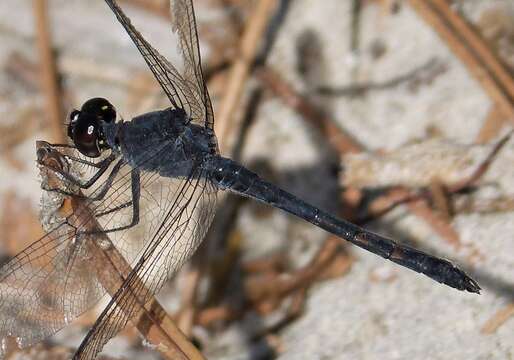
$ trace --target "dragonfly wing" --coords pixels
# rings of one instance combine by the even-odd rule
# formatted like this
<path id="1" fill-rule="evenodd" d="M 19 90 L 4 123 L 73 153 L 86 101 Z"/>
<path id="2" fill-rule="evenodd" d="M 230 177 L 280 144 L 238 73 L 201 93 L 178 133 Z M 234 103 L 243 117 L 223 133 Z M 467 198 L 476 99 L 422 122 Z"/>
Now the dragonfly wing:
<path id="1" fill-rule="evenodd" d="M 202 103 L 205 111 L 199 118 L 194 120 L 204 121 L 204 127 L 213 131 L 214 123 L 214 119 L 212 106 L 202 71 L 198 34 L 196 23 L 194 8 L 191 0 L 170 0 L 171 21 L 173 31 L 177 33 L 179 37 L 179 44 L 183 57 L 185 69 L 183 74 L 185 79 L 189 84 L 198 101 Z"/>
<path id="2" fill-rule="evenodd" d="M 131 173 L 136 170 L 140 173 L 139 200 L 139 221 L 136 225 L 128 229 L 106 233 L 110 240 L 131 265 L 133 270 L 130 276 L 122 274 L 126 282 L 119 288 L 124 289 L 130 286 L 129 294 L 125 294 L 119 291 L 114 297 L 115 299 L 94 326 L 89 336 L 84 341 L 77 358 L 92 358 L 112 336 L 116 334 L 137 312 L 136 302 L 145 303 L 162 285 L 193 253 L 206 233 L 214 214 L 217 189 L 208 178 L 204 168 L 194 165 L 188 177 L 173 178 L 161 177 L 158 171 L 144 171 L 142 165 L 154 162 L 156 158 L 163 158 L 173 150 L 175 144 L 164 142 L 158 146 L 148 148 L 134 160 L 133 167 L 123 163 L 115 177 L 111 177 L 113 170 L 105 172 L 106 179 L 100 179 L 87 194 L 88 198 L 82 199 L 101 229 L 108 230 L 129 224 L 133 216 L 134 206 L 124 206 L 132 202 L 131 189 Z M 101 199 L 94 200 L 104 189 L 108 190 Z M 118 298 L 123 298 L 120 308 L 116 308 Z M 87 174 L 87 169 L 82 168 L 80 173 Z M 117 163 L 115 160 L 111 166 L 115 168 Z M 74 153 L 69 155 L 78 156 Z"/>
<path id="3" fill-rule="evenodd" d="M 93 234 L 80 234 L 81 229 L 93 227 L 94 218 L 87 218 L 69 211 L 67 215 L 60 211 L 64 206 L 64 196 L 57 192 L 43 191 L 41 201 L 41 221 L 47 233 L 0 267 L 0 339 L 4 340 L 8 337 L 13 337 L 22 348 L 38 342 L 56 332 L 94 305 L 106 292 L 91 269 L 91 260 L 94 256 L 90 244 L 97 240 Z M 53 188 L 74 193 L 78 190 L 70 183 L 43 164 L 59 164 L 61 169 L 70 170 L 69 163 L 56 151 L 51 153 L 47 152 L 40 166 L 40 175 L 42 182 L 42 188 Z M 59 154 L 60 158 L 53 157 L 54 153 Z M 0 346 L 0 355 L 5 349 Z"/>
<path id="4" fill-rule="evenodd" d="M 191 37 L 195 39 L 196 43 L 185 48 L 183 44 L 188 40 L 183 35 L 184 33 L 179 31 L 180 42 L 186 68 L 185 74 L 182 74 L 163 56 L 145 40 L 141 33 L 136 30 L 127 16 L 114 0 L 105 0 L 136 46 L 169 99 L 173 107 L 179 109 L 183 109 L 189 117 L 193 123 L 204 126 L 209 129 L 212 129 L 212 108 L 205 85 L 199 86 L 198 81 L 202 80 L 197 36 Z M 192 49 L 197 49 L 192 53 L 185 49 Z M 190 13 L 191 14 L 194 25 L 194 13 Z M 191 12 L 193 6 L 189 3 Z M 206 125 L 211 123 L 210 127 Z M 181 24 L 183 20 L 179 22 Z"/>
<path id="5" fill-rule="evenodd" d="M 29 246 L 6 263 L 0 269 L 0 340 L 10 336 L 14 338 L 22 348 L 32 345 L 55 333 L 79 315 L 93 306 L 104 295 L 105 291 L 90 270 L 90 258 L 91 254 L 85 243 L 92 240 L 86 237 L 77 240 L 75 228 L 67 224 L 63 223 Z M 5 349 L 0 346 L 0 358 Z"/>
<path id="6" fill-rule="evenodd" d="M 132 217 L 131 194 L 131 173 L 134 169 L 125 163 L 111 180 L 100 178 L 88 192 L 80 194 L 61 177 L 57 176 L 58 184 L 49 187 L 88 197 L 78 199 L 82 207 L 57 220 L 48 215 L 44 222 L 55 226 L 44 236 L 3 265 L 0 269 L 0 340 L 9 337 L 15 338 L 22 347 L 36 343 L 56 332 L 92 306 L 106 293 L 95 271 L 96 254 L 90 244 L 104 243 L 101 236 L 106 236 L 133 266 L 145 256 L 144 250 L 163 232 L 169 218 L 174 216 L 176 209 L 184 209 L 181 218 L 195 214 L 197 218 L 191 218 L 191 224 L 201 224 L 203 230 L 198 229 L 196 236 L 182 236 L 172 244 L 163 242 L 157 253 L 167 251 L 171 253 L 159 258 L 161 263 L 154 262 L 146 278 L 148 283 L 162 284 L 192 253 L 208 228 L 215 204 L 215 188 L 204 183 L 202 199 L 209 199 L 208 203 L 202 205 L 202 211 L 188 208 L 185 204 L 198 193 L 199 189 L 191 186 L 194 181 L 201 185 L 205 180 L 161 178 L 157 172 L 140 171 L 140 211 L 138 224 L 129 229 L 99 234 L 83 233 L 95 229 L 110 229 L 129 224 Z M 172 145 L 165 143 L 140 155 L 135 167 L 169 152 Z M 83 181 L 93 169 L 81 163 L 71 162 L 71 174 L 79 174 Z M 79 157 L 75 150 L 70 149 L 63 153 L 55 152 L 54 156 L 61 156 L 57 163 L 68 164 L 68 156 Z M 94 200 L 107 187 L 107 192 L 101 197 Z M 106 179 L 113 173 L 112 169 L 105 174 Z M 43 173 L 54 173 L 47 167 Z M 196 188 L 195 193 L 185 190 Z M 182 224 L 179 228 L 192 227 Z"/>
<path id="7" fill-rule="evenodd" d="M 172 198 L 167 199 L 168 210 L 161 220 L 160 224 L 155 230 L 150 240 L 145 246 L 141 255 L 126 278 L 123 284 L 112 299 L 82 343 L 75 356 L 76 359 L 93 359 L 108 341 L 127 325 L 128 321 L 136 317 L 146 302 L 161 288 L 164 283 L 192 254 L 205 235 L 214 214 L 217 188 L 205 177 L 201 168 L 196 168 L 188 178 L 181 180 L 179 189 Z"/>

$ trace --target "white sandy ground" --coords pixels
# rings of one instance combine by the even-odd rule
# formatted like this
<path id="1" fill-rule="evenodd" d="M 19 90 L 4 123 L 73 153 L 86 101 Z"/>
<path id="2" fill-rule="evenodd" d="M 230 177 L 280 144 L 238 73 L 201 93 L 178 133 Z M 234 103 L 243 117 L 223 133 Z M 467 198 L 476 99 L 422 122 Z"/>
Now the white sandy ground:
<path id="1" fill-rule="evenodd" d="M 465 245 L 458 253 L 440 238 L 424 223 L 400 208 L 374 224 L 373 229 L 400 240 L 413 241 L 420 247 L 463 264 L 484 288 L 481 296 L 463 293 L 450 289 L 353 247 L 351 249 L 357 260 L 347 276 L 315 287 L 310 293 L 305 314 L 282 333 L 282 359 L 514 359 L 514 318 L 507 322 L 494 334 L 484 335 L 479 330 L 492 315 L 514 299 L 514 218 L 512 213 L 457 215 L 452 223 Z M 307 29 L 314 30 L 321 39 L 327 68 L 327 85 L 348 86 L 356 83 L 383 82 L 404 74 L 434 59 L 444 64 L 446 70 L 429 84 L 422 84 L 413 92 L 405 84 L 385 90 L 376 90 L 358 98 L 339 97 L 330 101 L 332 116 L 369 149 L 393 149 L 427 135 L 429 127 L 436 127 L 444 137 L 464 143 L 473 141 L 490 109 L 490 101 L 480 87 L 434 32 L 405 4 L 397 15 L 384 16 L 375 4 L 363 8 L 359 54 L 350 53 L 350 0 L 294 0 L 269 60 L 270 64 L 299 89 L 305 87 L 295 70 L 294 43 L 296 38 Z M 252 126 L 244 151 L 245 162 L 264 157 L 278 174 L 277 179 L 284 187 L 324 208 L 335 211 L 333 200 L 337 179 L 330 177 L 330 168 L 311 128 L 276 99 L 270 98 L 261 106 L 256 123 Z M 102 64 L 120 64 L 142 70 L 145 66 L 101 1 L 52 0 L 51 15 L 56 43 L 64 60 L 81 57 Z M 324 240 L 324 232 L 276 211 L 265 220 L 255 218 L 249 206 L 244 206 L 237 224 L 247 243 L 248 257 L 257 257 L 277 248 L 293 248 L 293 253 L 299 254 Z M 18 50 L 34 60 L 31 0 L 5 0 L 0 3 L 0 62 L 12 51 Z M 39 191 L 35 167 L 34 139 L 48 136 L 41 131 L 15 150 L 18 157 L 27 163 L 27 171 L 19 172 L 0 159 L 0 192 L 4 193 L 12 189 L 38 203 Z M 121 87 L 66 74 L 66 86 L 73 90 L 75 106 L 91 96 L 106 96 L 122 111 L 128 99 Z M 247 359 L 260 352 L 254 348 L 248 351 L 244 327 L 235 326 L 226 332 L 215 336 L 209 350 L 215 359 Z M 510 195 L 514 186 L 514 141 L 510 141 L 483 180 L 495 194 Z M 41 103 L 41 97 L 25 92 L 1 73 L 0 78 L 0 120 L 2 124 L 15 121 L 11 115 L 28 103 Z M 172 55 L 175 49 L 168 37 L 169 30 L 164 22 L 144 13 L 132 12 L 136 24 L 165 54 Z M 76 345 L 80 342 L 78 327 L 70 326 L 53 339 Z M 466 12 L 475 19 L 491 1 L 466 1 Z M 372 43 L 379 40 L 386 45 L 386 53 L 378 59 L 370 57 Z M 118 354 L 124 340 L 118 339 L 109 345 L 109 354 Z M 482 257 L 470 264 L 469 254 L 477 248 Z M 370 277 L 393 277 L 392 281 L 371 281 Z M 127 358 L 141 358 L 143 353 L 129 353 Z M 200 12 L 200 16 L 209 19 L 213 15 Z"/>

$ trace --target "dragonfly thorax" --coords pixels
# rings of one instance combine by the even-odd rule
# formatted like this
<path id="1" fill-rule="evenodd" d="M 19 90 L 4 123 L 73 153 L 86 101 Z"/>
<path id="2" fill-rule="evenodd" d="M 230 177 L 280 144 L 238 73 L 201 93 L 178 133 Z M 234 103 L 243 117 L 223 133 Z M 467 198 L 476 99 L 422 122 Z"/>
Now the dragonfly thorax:
<path id="1" fill-rule="evenodd" d="M 209 133 L 204 127 L 192 123 L 184 110 L 180 109 L 167 108 L 142 114 L 133 118 L 129 121 L 114 123 L 104 124 L 103 131 L 110 148 L 121 155 L 130 166 L 144 170 L 158 172 L 161 176 L 170 177 L 179 177 L 188 175 L 194 167 L 202 162 L 210 154 L 209 147 Z"/>

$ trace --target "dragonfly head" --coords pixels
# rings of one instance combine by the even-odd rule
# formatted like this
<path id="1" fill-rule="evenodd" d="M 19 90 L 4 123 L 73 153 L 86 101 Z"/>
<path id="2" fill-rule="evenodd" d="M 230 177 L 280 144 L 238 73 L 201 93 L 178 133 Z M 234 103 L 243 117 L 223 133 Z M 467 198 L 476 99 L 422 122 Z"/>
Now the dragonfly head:
<path id="1" fill-rule="evenodd" d="M 99 157 L 102 151 L 109 148 L 103 130 L 102 123 L 111 123 L 115 122 L 116 116 L 116 111 L 112 104 L 107 100 L 103 98 L 92 98 L 85 102 L 82 106 L 80 110 L 75 110 L 71 112 L 67 131 L 68 136 L 73 142 L 79 152 L 86 156 L 94 158 Z"/>

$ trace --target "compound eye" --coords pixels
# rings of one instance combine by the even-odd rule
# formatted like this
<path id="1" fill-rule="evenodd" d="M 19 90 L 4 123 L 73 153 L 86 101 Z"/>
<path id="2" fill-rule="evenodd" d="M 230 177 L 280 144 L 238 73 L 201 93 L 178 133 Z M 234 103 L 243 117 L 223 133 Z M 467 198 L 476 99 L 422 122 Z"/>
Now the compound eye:
<path id="1" fill-rule="evenodd" d="M 69 138 L 73 139 L 73 129 L 77 122 L 80 114 L 80 111 L 76 110 L 73 110 L 70 115 L 69 117 L 69 121 L 67 129 L 67 134 Z"/>
<path id="2" fill-rule="evenodd" d="M 90 114 L 95 117 L 108 123 L 115 121 L 116 117 L 116 112 L 114 106 L 107 100 L 103 98 L 94 98 L 90 99 L 84 103 L 81 109 L 81 112 Z"/>
<path id="3" fill-rule="evenodd" d="M 100 156 L 99 139 L 100 130 L 99 132 L 100 125 L 97 119 L 94 117 L 82 112 L 79 115 L 72 129 L 72 139 L 77 149 L 83 154 L 89 157 L 95 158 Z"/>

